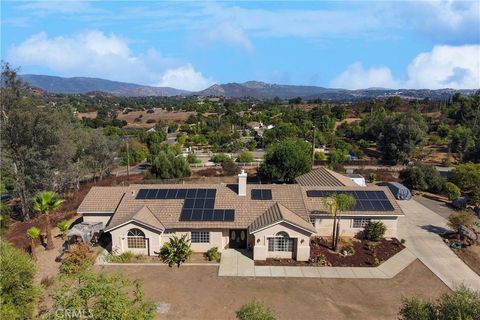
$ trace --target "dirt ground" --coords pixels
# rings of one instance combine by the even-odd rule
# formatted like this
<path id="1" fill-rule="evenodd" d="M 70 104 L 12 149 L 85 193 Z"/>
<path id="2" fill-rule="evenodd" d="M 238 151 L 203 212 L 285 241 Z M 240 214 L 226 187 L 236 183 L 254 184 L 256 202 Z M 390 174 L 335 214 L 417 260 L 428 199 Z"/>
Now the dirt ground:
<path id="1" fill-rule="evenodd" d="M 479 275 L 480 275 L 480 245 L 473 245 L 468 247 L 460 250 L 452 250 L 458 257 L 474 271 Z"/>
<path id="2" fill-rule="evenodd" d="M 279 319 L 396 319 L 402 296 L 417 296 L 433 299 L 450 290 L 432 273 L 418 259 L 393 279 L 326 279 L 282 278 L 217 277 L 218 268 L 210 266 L 185 266 L 178 268 L 150 266 L 98 266 L 94 269 L 100 272 L 119 273 L 134 278 L 143 279 L 146 297 L 158 303 L 170 304 L 169 313 L 158 315 L 158 319 L 235 319 L 235 312 L 242 305 L 256 298 L 274 311 Z"/>

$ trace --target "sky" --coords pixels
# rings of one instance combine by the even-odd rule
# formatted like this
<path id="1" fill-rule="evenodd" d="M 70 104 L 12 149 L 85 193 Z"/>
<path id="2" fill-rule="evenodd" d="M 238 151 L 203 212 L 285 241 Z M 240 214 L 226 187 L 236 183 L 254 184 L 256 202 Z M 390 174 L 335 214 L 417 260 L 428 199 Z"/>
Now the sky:
<path id="1" fill-rule="evenodd" d="M 474 1 L 256 1 L 198 1 L 194 2 L 180 1 L 1 1 L 1 59 L 20 69 L 20 73 L 44 74 L 68 77 L 83 76 L 157 86 L 166 86 L 195 91 L 204 89 L 215 83 L 242 82 L 253 80 L 271 83 L 305 85 L 353 89 L 377 87 L 390 88 L 440 88 L 473 89 L 480 88 L 480 1 Z"/>

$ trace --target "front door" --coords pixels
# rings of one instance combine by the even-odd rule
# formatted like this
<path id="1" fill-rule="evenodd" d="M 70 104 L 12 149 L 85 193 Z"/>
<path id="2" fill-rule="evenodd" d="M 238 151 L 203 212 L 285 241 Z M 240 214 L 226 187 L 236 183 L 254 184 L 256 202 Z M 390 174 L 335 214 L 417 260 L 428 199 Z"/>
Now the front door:
<path id="1" fill-rule="evenodd" d="M 243 249 L 247 247 L 247 230 L 245 229 L 230 229 L 229 234 L 229 248 L 232 248 Z"/>

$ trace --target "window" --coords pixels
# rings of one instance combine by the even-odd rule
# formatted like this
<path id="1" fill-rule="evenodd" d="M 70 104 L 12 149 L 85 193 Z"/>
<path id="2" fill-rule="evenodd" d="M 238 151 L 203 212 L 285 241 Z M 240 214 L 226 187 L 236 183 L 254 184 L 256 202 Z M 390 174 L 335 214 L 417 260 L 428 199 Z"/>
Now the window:
<path id="1" fill-rule="evenodd" d="M 205 231 L 192 231 L 191 234 L 191 242 L 194 243 L 209 243 L 210 241 L 209 232 Z"/>
<path id="2" fill-rule="evenodd" d="M 127 236 L 127 244 L 128 248 L 135 248 L 133 249 L 140 248 L 146 248 L 146 241 L 145 234 L 139 229 L 134 228 L 129 230 Z"/>
<path id="3" fill-rule="evenodd" d="M 268 239 L 268 251 L 272 252 L 273 251 L 293 252 L 293 246 L 294 240 L 289 237 L 287 233 L 283 232 L 279 232 L 275 237 L 269 238 Z"/>
<path id="4" fill-rule="evenodd" d="M 310 222 L 314 227 L 316 224 L 316 217 L 314 216 L 309 216 Z"/>
<path id="5" fill-rule="evenodd" d="M 371 219 L 369 218 L 354 218 L 353 220 L 352 227 L 355 228 L 364 228 L 369 222 L 370 224 Z"/>

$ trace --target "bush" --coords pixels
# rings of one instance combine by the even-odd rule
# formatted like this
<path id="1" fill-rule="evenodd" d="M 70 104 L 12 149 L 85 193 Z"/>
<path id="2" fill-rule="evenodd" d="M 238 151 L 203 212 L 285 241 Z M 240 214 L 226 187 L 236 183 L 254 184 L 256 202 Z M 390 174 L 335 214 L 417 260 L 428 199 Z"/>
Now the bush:
<path id="1" fill-rule="evenodd" d="M 96 257 L 94 253 L 90 251 L 90 247 L 84 243 L 78 243 L 70 246 L 69 250 L 65 252 L 61 267 L 61 272 L 68 274 L 74 274 L 82 272 L 90 268 L 94 264 Z"/>
<path id="2" fill-rule="evenodd" d="M 0 265 L 0 302 L 1 306 L 0 313 L 2 319 L 30 319 L 35 308 L 40 292 L 40 288 L 35 284 L 34 279 L 36 271 L 36 263 L 24 252 L 14 247 L 10 244 L 4 241 L 0 241 L 0 250 L 1 254 Z"/>
<path id="3" fill-rule="evenodd" d="M 150 119 L 146 120 L 146 122 L 147 124 L 156 123 L 156 120 L 154 119 Z"/>
<path id="4" fill-rule="evenodd" d="M 475 216 L 473 212 L 468 211 L 463 211 L 454 212 L 449 216 L 448 220 L 448 224 L 451 228 L 455 230 L 455 231 L 462 240 L 464 236 L 464 229 L 472 227 L 475 223 Z"/>
<path id="5" fill-rule="evenodd" d="M 210 160 L 215 163 L 219 164 L 223 164 L 224 162 L 231 161 L 230 157 L 227 155 L 223 153 L 220 153 L 213 155 L 211 159 Z"/>
<path id="6" fill-rule="evenodd" d="M 444 191 L 447 196 L 449 199 L 451 201 L 461 196 L 461 192 L 460 188 L 456 186 L 456 185 L 450 182 L 447 182 L 444 187 Z"/>
<path id="7" fill-rule="evenodd" d="M 61 233 L 62 235 L 62 239 L 64 239 L 66 233 L 69 229 L 70 228 L 70 224 L 67 220 L 63 220 L 57 223 L 57 227 Z"/>
<path id="8" fill-rule="evenodd" d="M 367 141 L 363 139 L 361 139 L 357 141 L 357 145 L 362 148 L 368 148 L 370 145 L 371 144 Z"/>
<path id="9" fill-rule="evenodd" d="M 373 221 L 375 222 L 370 222 L 365 226 L 364 231 L 364 238 L 370 241 L 378 241 L 383 238 L 387 228 L 383 222 L 379 221 Z"/>
<path id="10" fill-rule="evenodd" d="M 113 263 L 127 263 L 131 262 L 134 258 L 137 258 L 141 255 L 137 255 L 130 251 L 126 251 L 118 255 L 113 254 L 108 256 L 107 261 Z"/>
<path id="11" fill-rule="evenodd" d="M 421 164 L 416 164 L 416 165 L 408 167 L 400 173 L 400 179 L 402 179 L 404 184 L 409 188 L 421 191 L 438 192 L 443 192 L 446 181 L 440 174 L 433 166 Z"/>
<path id="12" fill-rule="evenodd" d="M 254 162 L 254 159 L 251 153 L 247 151 L 244 151 L 240 153 L 236 160 L 236 162 L 245 163 L 249 163 Z"/>
<path id="13" fill-rule="evenodd" d="M 375 173 L 370 173 L 368 176 L 368 182 L 370 183 L 372 183 L 376 182 L 377 178 L 377 174 Z"/>
<path id="14" fill-rule="evenodd" d="M 187 156 L 187 162 L 190 164 L 198 163 L 202 162 L 194 155 L 196 154 L 190 153 Z"/>
<path id="15" fill-rule="evenodd" d="M 248 303 L 242 306 L 236 313 L 237 319 L 242 320 L 275 320 L 275 316 L 270 310 L 265 308 L 261 303 L 254 300 L 254 301 Z"/>
<path id="16" fill-rule="evenodd" d="M 169 239 L 169 242 L 164 244 L 159 254 L 160 257 L 163 262 L 168 264 L 170 268 L 173 264 L 176 264 L 178 268 L 183 263 L 189 258 L 192 253 L 190 246 L 190 240 L 186 238 L 186 235 L 184 235 L 180 238 L 174 235 L 173 237 Z"/>
<path id="17" fill-rule="evenodd" d="M 149 114 L 154 113 L 154 110 L 153 109 L 149 109 L 145 112 L 147 113 L 151 113 Z"/>
<path id="18" fill-rule="evenodd" d="M 218 247 L 214 247 L 210 249 L 205 253 L 206 258 L 210 261 L 217 261 L 219 259 L 220 255 L 219 250 L 218 252 Z"/>
<path id="19" fill-rule="evenodd" d="M 461 286 L 452 293 L 444 293 L 437 301 L 433 302 L 425 301 L 418 298 L 403 298 L 402 305 L 399 314 L 401 320 L 432 320 L 437 319 L 441 320 L 454 319 L 479 319 L 480 311 L 480 292 L 474 291 Z"/>
<path id="20" fill-rule="evenodd" d="M 240 172 L 240 168 L 232 161 L 230 160 L 222 163 L 222 167 L 224 174 L 225 175 L 229 176 L 238 174 Z"/>

